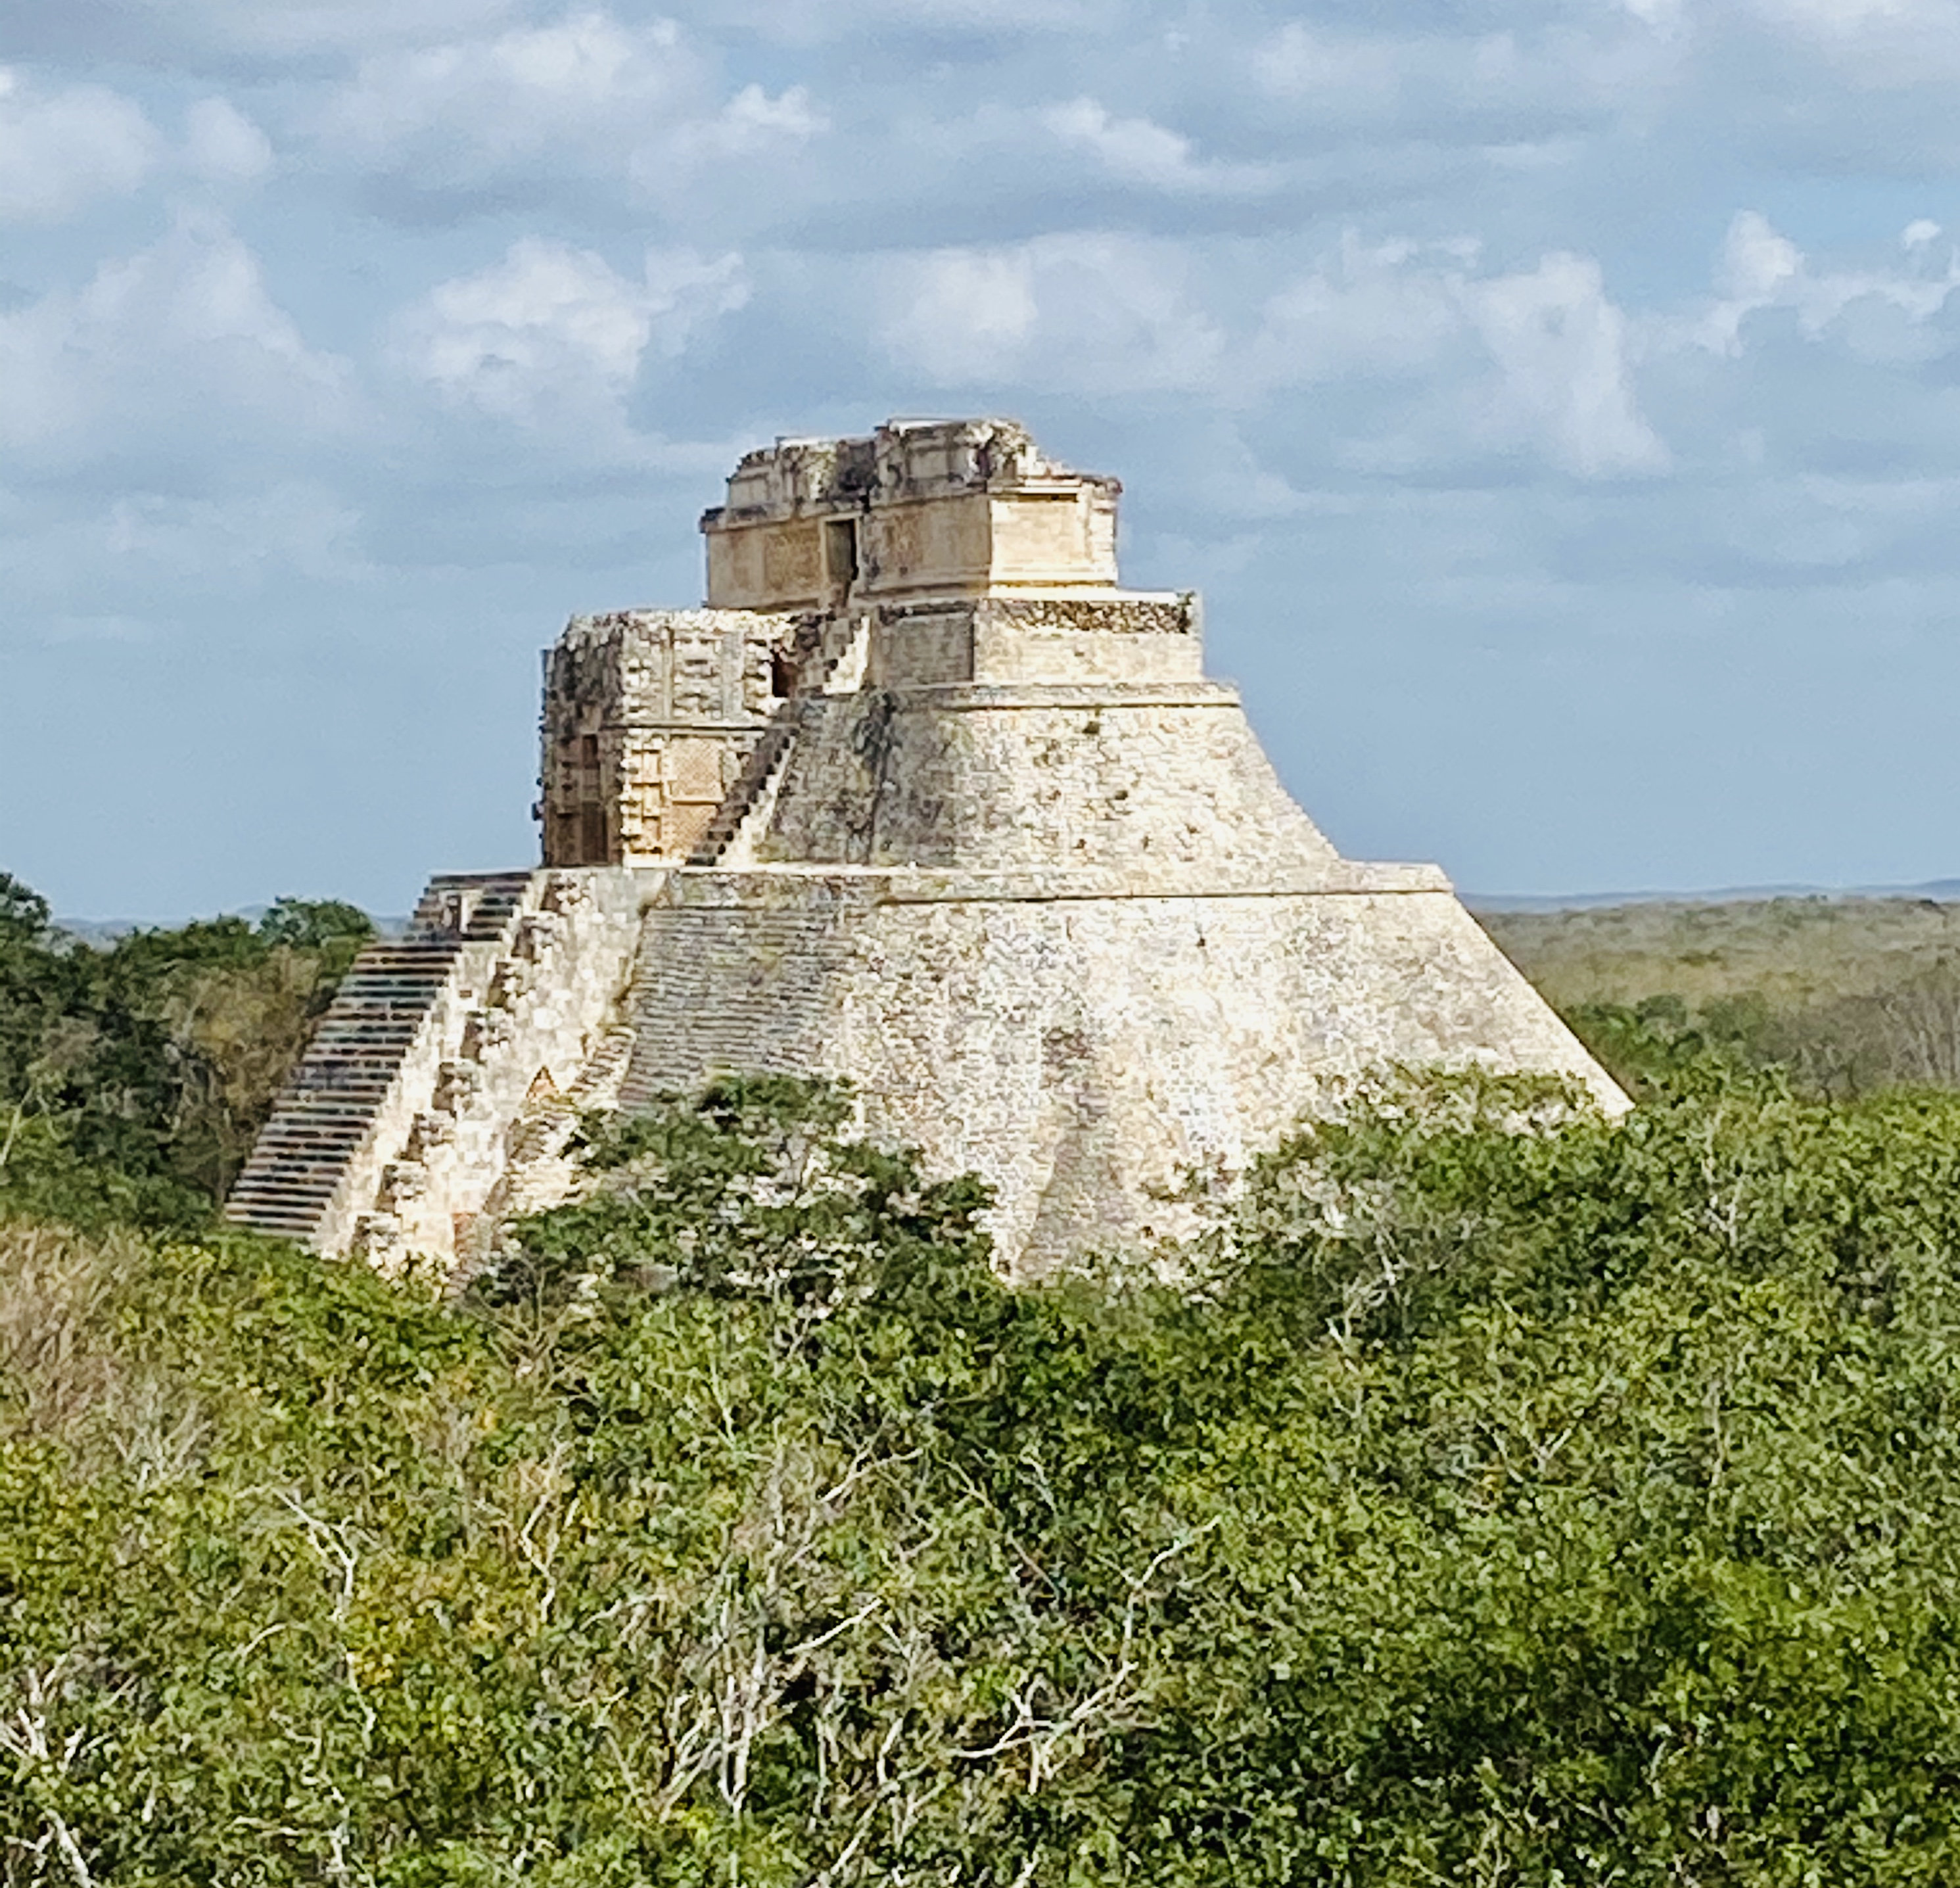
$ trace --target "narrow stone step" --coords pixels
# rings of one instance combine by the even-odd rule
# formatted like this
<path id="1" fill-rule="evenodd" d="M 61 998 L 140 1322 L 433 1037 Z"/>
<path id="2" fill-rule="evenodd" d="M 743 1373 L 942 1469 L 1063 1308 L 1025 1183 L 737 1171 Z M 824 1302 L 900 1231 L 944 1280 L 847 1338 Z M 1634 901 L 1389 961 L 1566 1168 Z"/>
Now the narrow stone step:
<path id="1" fill-rule="evenodd" d="M 523 900 L 532 874 L 445 874 L 431 880 L 412 915 L 407 942 L 495 940 Z M 460 927 L 457 922 L 457 913 L 463 914 Z"/>
<path id="2" fill-rule="evenodd" d="M 786 762 L 795 742 L 796 726 L 788 708 L 768 728 L 749 757 L 740 775 L 712 817 L 689 857 L 689 864 L 698 866 L 712 865 L 719 861 L 746 818 Z"/>

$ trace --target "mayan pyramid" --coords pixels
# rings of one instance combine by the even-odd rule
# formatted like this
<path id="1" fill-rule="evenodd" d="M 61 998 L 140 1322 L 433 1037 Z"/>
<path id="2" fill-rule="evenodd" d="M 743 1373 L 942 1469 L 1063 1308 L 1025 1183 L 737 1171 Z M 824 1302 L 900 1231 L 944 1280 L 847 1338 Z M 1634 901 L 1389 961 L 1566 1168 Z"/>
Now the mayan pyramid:
<path id="1" fill-rule="evenodd" d="M 745 457 L 706 515 L 707 605 L 574 618 L 546 658 L 538 868 L 434 879 L 404 936 L 371 945 L 345 980 L 230 1200 L 231 1217 L 338 1253 L 466 1268 L 511 1215 L 561 1199 L 574 1176 L 563 1149 L 580 1110 L 635 1106 L 726 1072 L 837 1073 L 854 1081 L 870 1131 L 918 1147 L 934 1173 L 978 1170 L 998 1189 L 991 1224 L 1004 1269 L 1029 1276 L 1084 1252 L 1182 1230 L 1169 1194 L 1186 1172 L 1236 1170 L 1351 1078 L 1381 1064 L 1478 1065 L 1574 1076 L 1615 1110 L 1624 1098 L 1472 920 L 1437 868 L 1344 860 L 1282 788 L 1229 686 L 1205 677 L 1198 598 L 1119 587 L 1115 481 L 1058 467 L 1009 422 L 891 422 L 865 438 L 783 441 Z"/>

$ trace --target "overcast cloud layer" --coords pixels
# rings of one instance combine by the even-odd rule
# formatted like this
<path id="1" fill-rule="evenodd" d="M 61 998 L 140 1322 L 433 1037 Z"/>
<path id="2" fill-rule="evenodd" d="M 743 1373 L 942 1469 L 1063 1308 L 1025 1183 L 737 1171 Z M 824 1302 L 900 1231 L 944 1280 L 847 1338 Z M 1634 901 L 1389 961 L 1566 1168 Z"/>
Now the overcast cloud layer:
<path id="1" fill-rule="evenodd" d="M 1061 458 L 1124 479 L 1125 577 L 1205 590 L 1213 668 L 1236 679 L 1289 785 L 1346 852 L 1437 860 L 1474 891 L 1911 880 L 1960 874 L 1960 10 L 1949 0 L 1372 0 L 1309 8 L 1089 0 L 752 0 L 563 10 L 493 0 L 12 0 L 0 29 L 0 860 L 74 915 L 176 916 L 301 893 L 404 911 L 428 871 L 528 861 L 537 653 L 573 610 L 698 600 L 697 517 L 740 450 L 779 433 L 864 430 L 889 413 L 1010 413 Z"/>

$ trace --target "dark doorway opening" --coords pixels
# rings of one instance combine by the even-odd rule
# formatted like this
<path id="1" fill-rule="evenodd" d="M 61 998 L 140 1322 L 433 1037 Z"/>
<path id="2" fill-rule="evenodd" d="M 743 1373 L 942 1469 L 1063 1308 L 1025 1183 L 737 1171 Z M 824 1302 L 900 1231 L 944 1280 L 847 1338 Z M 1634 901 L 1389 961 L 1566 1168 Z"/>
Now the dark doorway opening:
<path id="1" fill-rule="evenodd" d="M 826 575 L 830 585 L 840 591 L 847 591 L 857 579 L 858 571 L 856 521 L 851 517 L 827 521 L 825 526 Z"/>

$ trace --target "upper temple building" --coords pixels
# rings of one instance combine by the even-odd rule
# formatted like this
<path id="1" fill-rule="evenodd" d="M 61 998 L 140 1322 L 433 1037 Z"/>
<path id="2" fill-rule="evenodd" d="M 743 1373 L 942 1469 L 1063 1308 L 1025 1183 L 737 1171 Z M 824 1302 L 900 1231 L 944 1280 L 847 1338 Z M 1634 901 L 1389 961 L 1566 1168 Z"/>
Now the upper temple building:
<path id="1" fill-rule="evenodd" d="M 1183 1174 L 1236 1170 L 1372 1067 L 1465 1064 L 1570 1075 L 1614 1110 L 1624 1098 L 1465 912 L 1438 870 L 1344 860 L 1284 791 L 1228 686 L 1205 677 L 1196 597 L 1120 587 L 1115 481 L 1057 466 L 1010 422 L 891 422 L 864 438 L 783 441 L 745 456 L 705 515 L 706 605 L 574 617 L 546 658 L 539 775 L 540 868 L 433 880 L 404 938 L 372 945 L 348 975 L 231 1199 L 231 1217 L 340 1251 L 467 1268 L 511 1216 L 558 1199 L 576 1178 L 563 1151 L 579 1111 L 635 1106 L 729 1071 L 848 1076 L 871 1132 L 918 1146 L 934 1174 L 978 1170 L 997 1191 L 990 1221 L 1004 1270 L 1024 1276 L 1087 1251 L 1185 1232 L 1188 1211 L 1169 1200 Z"/>
<path id="2" fill-rule="evenodd" d="M 1081 586 L 1106 591 L 1115 587 L 1117 480 L 1073 472 L 1045 460 L 1022 428 L 1000 422 L 892 422 L 866 439 L 784 441 L 746 455 L 728 481 L 727 502 L 702 515 L 707 552 L 707 600 L 711 607 L 764 610 L 814 610 L 832 607 L 849 593 L 868 600 Z"/>
<path id="3" fill-rule="evenodd" d="M 727 502 L 703 514 L 708 607 L 575 619 L 547 660 L 542 775 L 544 863 L 558 866 L 689 861 L 718 817 L 725 826 L 749 806 L 729 796 L 763 726 L 795 696 L 821 692 L 907 690 L 977 684 L 1011 686 L 1201 682 L 1203 657 L 1194 596 L 1120 590 L 1115 562 L 1117 481 L 1072 472 L 1045 460 L 1020 426 L 994 422 L 891 422 L 866 439 L 782 442 L 746 456 L 728 481 Z"/>

